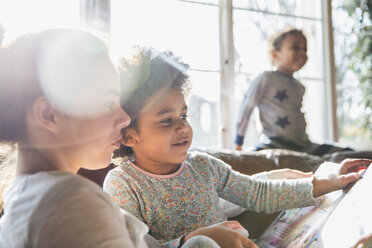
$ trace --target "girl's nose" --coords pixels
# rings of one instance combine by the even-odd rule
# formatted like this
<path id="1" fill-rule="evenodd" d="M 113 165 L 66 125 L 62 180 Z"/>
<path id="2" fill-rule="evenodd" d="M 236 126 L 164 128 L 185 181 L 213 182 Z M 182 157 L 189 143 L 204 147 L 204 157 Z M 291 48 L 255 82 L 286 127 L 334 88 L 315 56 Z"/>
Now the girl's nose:
<path id="1" fill-rule="evenodd" d="M 121 129 L 126 127 L 130 124 L 131 120 L 128 114 L 121 108 L 119 108 L 118 111 L 118 117 L 115 122 L 114 127 L 115 125 L 115 128 Z"/>
<path id="2" fill-rule="evenodd" d="M 179 133 L 184 133 L 188 130 L 189 126 L 188 122 L 184 120 L 179 120 L 177 125 L 176 128 L 176 132 Z"/>

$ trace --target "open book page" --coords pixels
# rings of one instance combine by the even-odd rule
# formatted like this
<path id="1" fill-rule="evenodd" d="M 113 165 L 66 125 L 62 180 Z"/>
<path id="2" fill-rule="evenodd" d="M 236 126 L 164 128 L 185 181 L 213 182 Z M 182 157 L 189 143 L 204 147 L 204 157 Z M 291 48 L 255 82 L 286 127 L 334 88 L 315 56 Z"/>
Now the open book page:
<path id="1" fill-rule="evenodd" d="M 338 207 L 339 204 L 348 194 L 349 187 L 347 190 L 340 190 L 333 192 L 321 197 L 318 206 L 313 206 L 282 211 L 280 214 L 255 243 L 260 247 L 274 248 L 297 247 L 342 247 L 340 246 L 323 246 L 321 242 L 321 230 L 334 210 Z M 339 164 L 328 162 L 322 163 L 314 175 L 319 177 L 327 177 L 339 170 L 340 166 Z"/>
<path id="2" fill-rule="evenodd" d="M 325 224 L 319 236 L 319 241 L 322 245 L 322 247 L 352 247 L 361 236 L 372 233 L 372 198 L 371 194 L 372 188 L 372 169 L 368 169 L 360 180 L 351 188 L 349 192 L 333 212 Z"/>

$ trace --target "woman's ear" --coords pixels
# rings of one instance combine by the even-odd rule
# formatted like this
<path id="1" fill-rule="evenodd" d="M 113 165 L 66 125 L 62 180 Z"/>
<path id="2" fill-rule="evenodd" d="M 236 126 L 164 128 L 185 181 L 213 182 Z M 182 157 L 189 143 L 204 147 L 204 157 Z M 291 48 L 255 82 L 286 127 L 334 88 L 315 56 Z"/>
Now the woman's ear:
<path id="1" fill-rule="evenodd" d="M 132 128 L 128 128 L 124 130 L 123 136 L 121 140 L 121 142 L 124 146 L 131 147 L 135 146 L 137 143 L 137 139 L 138 135 L 136 130 Z"/>
<path id="2" fill-rule="evenodd" d="M 32 113 L 37 124 L 44 128 L 45 129 L 52 132 L 56 132 L 57 130 L 56 116 L 56 112 L 52 105 L 49 102 L 45 97 L 39 97 L 34 101 L 32 109 Z"/>

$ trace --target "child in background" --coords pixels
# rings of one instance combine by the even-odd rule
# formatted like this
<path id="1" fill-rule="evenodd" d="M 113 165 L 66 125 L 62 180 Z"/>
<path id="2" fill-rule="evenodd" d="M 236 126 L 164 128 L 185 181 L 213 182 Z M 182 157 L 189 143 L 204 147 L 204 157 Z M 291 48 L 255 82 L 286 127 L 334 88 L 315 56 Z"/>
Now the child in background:
<path id="1" fill-rule="evenodd" d="M 226 217 L 219 206 L 219 197 L 254 211 L 269 213 L 291 208 L 313 205 L 316 197 L 334 190 L 342 188 L 349 183 L 358 179 L 358 175 L 354 173 L 340 176 L 356 166 L 363 163 L 363 159 L 344 162 L 341 172 L 330 179 L 319 179 L 310 177 L 293 180 L 261 180 L 233 171 L 229 165 L 205 153 L 188 151 L 192 141 L 193 131 L 187 120 L 187 106 L 185 99 L 189 87 L 186 66 L 169 53 L 156 53 L 151 50 L 141 49 L 133 61 L 123 61 L 122 66 L 123 75 L 133 75 L 129 78 L 121 77 L 123 85 L 130 85 L 132 93 L 123 107 L 132 119 L 131 125 L 122 130 L 122 148 L 115 152 L 116 156 L 126 156 L 127 161 L 109 172 L 104 183 L 104 190 L 111 195 L 114 202 L 123 209 L 130 212 L 149 226 L 151 235 L 157 239 L 166 247 L 177 247 L 189 238 L 196 229 L 225 221 Z M 226 233 L 212 238 L 222 247 L 232 247 L 243 240 L 243 235 L 237 234 L 237 239 L 229 239 L 228 234 L 233 231 L 226 228 Z M 249 245 L 255 245 L 250 241 Z"/>
<path id="2" fill-rule="evenodd" d="M 317 144 L 310 141 L 306 131 L 306 123 L 304 114 L 301 110 L 302 106 L 302 101 L 305 90 L 304 86 L 296 79 L 292 76 L 295 72 L 300 70 L 307 62 L 307 42 L 306 38 L 301 30 L 291 28 L 278 33 L 269 39 L 269 54 L 272 60 L 272 64 L 278 69 L 275 71 L 265 71 L 252 81 L 241 105 L 237 123 L 237 134 L 235 140 L 237 150 L 241 150 L 249 121 L 255 107 L 258 107 L 264 138 L 263 143 L 257 146 L 256 150 L 275 148 L 281 148 L 304 152 L 320 156 L 325 154 L 340 151 L 353 150 L 349 148 L 340 147 L 330 144 Z"/>

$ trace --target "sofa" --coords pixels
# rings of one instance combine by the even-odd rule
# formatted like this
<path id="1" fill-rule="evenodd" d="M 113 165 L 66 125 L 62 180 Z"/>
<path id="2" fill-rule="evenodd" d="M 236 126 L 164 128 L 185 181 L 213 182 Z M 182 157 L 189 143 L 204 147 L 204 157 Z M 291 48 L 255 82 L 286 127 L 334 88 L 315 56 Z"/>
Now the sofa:
<path id="1" fill-rule="evenodd" d="M 270 149 L 259 151 L 238 151 L 223 149 L 215 149 L 203 147 L 192 147 L 191 150 L 195 150 L 207 153 L 231 165 L 233 169 L 245 174 L 250 175 L 265 171 L 269 171 L 274 169 L 289 168 L 305 171 L 315 171 L 321 163 L 325 161 L 340 162 L 344 159 L 349 157 L 360 158 L 367 158 L 372 159 L 372 151 L 356 152 L 342 152 L 324 155 L 325 156 L 316 156 L 283 149 Z M 3 212 L 3 207 L 2 194 L 11 180 L 15 175 L 15 166 L 17 153 L 16 146 L 7 144 L 0 144 L 0 211 Z M 249 232 L 251 239 L 258 238 L 261 234 L 275 218 L 280 213 L 267 214 L 245 211 L 241 214 L 231 218 L 240 222 Z M 113 163 L 103 169 L 92 171 L 93 170 L 80 169 L 78 173 L 102 186 L 105 175 L 120 161 L 113 161 Z"/>

